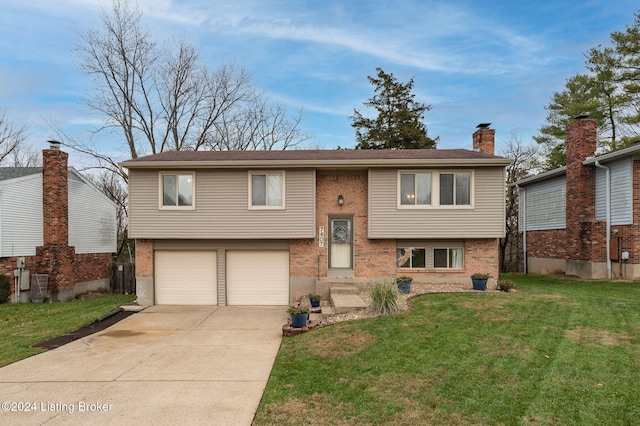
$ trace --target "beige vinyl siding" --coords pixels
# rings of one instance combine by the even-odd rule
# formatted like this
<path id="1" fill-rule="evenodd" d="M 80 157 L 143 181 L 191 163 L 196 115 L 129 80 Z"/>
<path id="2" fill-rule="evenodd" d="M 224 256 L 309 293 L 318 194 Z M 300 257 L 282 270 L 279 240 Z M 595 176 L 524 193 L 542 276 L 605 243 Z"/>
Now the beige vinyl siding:
<path id="1" fill-rule="evenodd" d="M 250 239 L 254 238 L 275 239 L 298 238 L 313 238 L 315 234 L 315 171 L 311 169 L 286 170 L 285 179 L 285 210 L 249 210 L 249 170 L 196 170 L 195 201 L 197 207 L 193 210 L 159 210 L 159 171 L 131 170 L 129 191 L 130 195 L 129 227 L 130 237 L 139 238 Z"/>
<path id="2" fill-rule="evenodd" d="M 369 174 L 369 211 L 368 238 L 448 238 L 496 238 L 504 236 L 505 216 L 505 181 L 503 167 L 486 167 L 473 170 L 473 208 L 452 206 L 419 208 L 398 208 L 398 173 L 396 169 L 370 169 Z M 457 170 L 445 168 L 433 171 L 448 172 Z M 461 172 L 469 169 L 460 169 Z"/>

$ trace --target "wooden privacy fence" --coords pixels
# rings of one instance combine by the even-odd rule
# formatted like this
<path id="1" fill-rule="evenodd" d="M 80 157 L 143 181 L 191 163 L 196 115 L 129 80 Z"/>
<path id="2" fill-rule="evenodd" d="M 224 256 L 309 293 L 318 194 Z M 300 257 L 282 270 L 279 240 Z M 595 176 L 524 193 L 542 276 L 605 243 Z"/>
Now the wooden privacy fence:
<path id="1" fill-rule="evenodd" d="M 135 263 L 115 263 L 112 264 L 110 285 L 112 293 L 121 294 L 131 294 L 135 293 Z"/>

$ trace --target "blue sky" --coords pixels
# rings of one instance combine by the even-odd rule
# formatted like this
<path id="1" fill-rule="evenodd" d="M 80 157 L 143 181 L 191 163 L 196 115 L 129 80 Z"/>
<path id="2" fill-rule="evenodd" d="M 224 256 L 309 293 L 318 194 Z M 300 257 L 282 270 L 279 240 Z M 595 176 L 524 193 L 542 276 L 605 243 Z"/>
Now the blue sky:
<path id="1" fill-rule="evenodd" d="M 366 77 L 380 67 L 404 83 L 413 77 L 416 100 L 434 106 L 425 118 L 430 137 L 440 137 L 439 148 L 469 148 L 476 124 L 489 121 L 496 130 L 497 151 L 514 131 L 527 142 L 545 121 L 545 107 L 554 91 L 562 90 L 567 77 L 584 71 L 584 52 L 598 44 L 609 45 L 609 34 L 632 24 L 640 5 L 636 1 L 572 0 L 524 2 L 488 0 L 367 0 L 312 0 L 141 0 L 137 2 L 156 40 L 183 37 L 199 49 L 203 62 L 213 69 L 232 61 L 251 72 L 255 84 L 293 112 L 302 107 L 304 115 L 302 128 L 314 136 L 308 144 L 329 149 L 355 146 L 354 130 L 350 125 L 354 108 L 366 114 L 363 104 L 374 92 Z M 31 145 L 40 150 L 53 135 L 51 124 L 78 136 L 88 131 L 100 120 L 81 101 L 91 80 L 80 72 L 71 48 L 80 34 L 98 23 L 101 7 L 110 7 L 110 1 L 86 0 L 0 0 L 0 106 L 11 120 L 28 126 Z M 95 140 L 101 144 L 113 144 L 120 136 L 112 133 Z M 126 154 L 113 153 L 116 158 L 126 159 Z"/>

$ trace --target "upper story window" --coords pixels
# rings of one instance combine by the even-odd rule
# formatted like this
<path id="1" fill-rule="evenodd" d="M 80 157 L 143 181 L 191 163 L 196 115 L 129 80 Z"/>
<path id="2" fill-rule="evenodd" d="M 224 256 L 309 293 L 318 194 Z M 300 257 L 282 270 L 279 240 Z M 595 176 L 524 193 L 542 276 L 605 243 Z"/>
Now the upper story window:
<path id="1" fill-rule="evenodd" d="M 416 207 L 420 208 L 455 207 L 471 207 L 473 202 L 473 173 L 469 171 L 454 172 L 431 170 L 433 171 L 398 171 L 398 207 L 403 208 Z"/>
<path id="2" fill-rule="evenodd" d="M 195 209 L 195 204 L 194 190 L 195 186 L 195 173 L 161 173 L 160 177 L 161 185 L 161 208 L 166 209 Z"/>
<path id="3" fill-rule="evenodd" d="M 283 209 L 285 205 L 284 201 L 285 199 L 285 175 L 284 171 L 270 172 L 250 172 L 249 175 L 249 207 L 255 209 Z"/>
<path id="4" fill-rule="evenodd" d="M 471 172 L 461 172 L 459 173 L 440 173 L 439 177 L 440 183 L 440 205 L 471 205 Z"/>
<path id="5" fill-rule="evenodd" d="M 405 206 L 418 205 L 431 205 L 431 173 L 400 173 L 400 204 Z"/>

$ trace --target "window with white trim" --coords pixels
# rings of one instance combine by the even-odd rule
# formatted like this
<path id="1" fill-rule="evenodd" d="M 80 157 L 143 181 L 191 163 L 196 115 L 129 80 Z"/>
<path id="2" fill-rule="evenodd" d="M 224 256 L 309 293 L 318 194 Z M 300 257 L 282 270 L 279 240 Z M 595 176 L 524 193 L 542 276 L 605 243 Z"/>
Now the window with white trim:
<path id="1" fill-rule="evenodd" d="M 195 209 L 195 173 L 166 173 L 164 172 L 160 174 L 160 184 L 161 188 L 160 199 L 160 207 L 163 209 Z"/>
<path id="2" fill-rule="evenodd" d="M 440 196 L 439 205 L 471 205 L 471 172 L 458 172 L 456 173 L 439 173 L 439 192 Z"/>
<path id="3" fill-rule="evenodd" d="M 397 267 L 410 269 L 411 268 L 426 268 L 426 248 L 405 247 L 407 248 L 397 248 L 396 251 Z"/>
<path id="4" fill-rule="evenodd" d="M 463 248 L 435 248 L 433 252 L 434 258 L 434 268 L 462 269 L 464 267 L 463 256 Z"/>
<path id="5" fill-rule="evenodd" d="M 413 170 L 399 170 L 397 180 L 398 208 L 468 208 L 473 206 L 473 171 L 458 171 L 432 170 L 427 171 Z"/>
<path id="6" fill-rule="evenodd" d="M 255 209 L 280 209 L 284 208 L 285 192 L 285 175 L 283 171 L 278 172 L 249 172 L 249 207 Z"/>
<path id="7" fill-rule="evenodd" d="M 431 205 L 431 173 L 419 172 L 414 173 L 400 173 L 400 204 L 404 206 L 417 205 Z"/>

